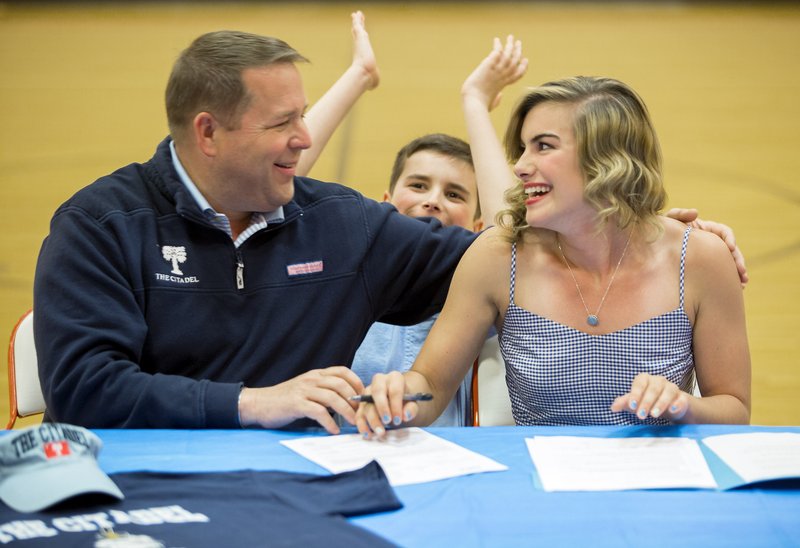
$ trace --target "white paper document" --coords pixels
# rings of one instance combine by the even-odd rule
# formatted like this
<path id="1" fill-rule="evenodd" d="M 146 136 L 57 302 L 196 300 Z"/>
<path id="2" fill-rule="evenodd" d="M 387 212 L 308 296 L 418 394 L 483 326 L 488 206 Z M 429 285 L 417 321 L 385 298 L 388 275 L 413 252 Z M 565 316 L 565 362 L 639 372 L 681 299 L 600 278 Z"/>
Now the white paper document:
<path id="1" fill-rule="evenodd" d="M 359 434 L 347 434 L 331 436 L 319 436 L 280 441 L 283 445 L 334 473 L 344 472 L 360 468 L 376 459 L 385 472 L 391 485 L 395 486 L 426 482 L 459 476 L 484 472 L 507 470 L 507 466 L 418 428 L 390 429 L 382 440 L 366 440 Z"/>
<path id="2" fill-rule="evenodd" d="M 747 483 L 783 478 L 800 477 L 800 434 L 781 432 L 757 432 L 755 433 L 719 435 L 704 438 L 702 442 L 715 453 L 737 474 Z"/>
<path id="3" fill-rule="evenodd" d="M 674 437 L 656 438 L 645 437 L 633 438 L 603 438 L 556 436 L 538 436 L 525 439 L 544 491 L 590 491 L 677 488 L 717 488 L 716 483 L 697 442 L 691 439 Z"/>

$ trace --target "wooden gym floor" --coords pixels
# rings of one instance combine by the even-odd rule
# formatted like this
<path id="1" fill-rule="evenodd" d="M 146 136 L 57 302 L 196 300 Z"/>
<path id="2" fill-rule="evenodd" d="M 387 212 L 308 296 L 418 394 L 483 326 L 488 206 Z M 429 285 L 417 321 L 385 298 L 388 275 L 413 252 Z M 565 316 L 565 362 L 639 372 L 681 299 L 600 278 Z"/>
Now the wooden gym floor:
<path id="1" fill-rule="evenodd" d="M 800 181 L 800 5 L 660 3 L 419 3 L 361 2 L 131 3 L 42 4 L 0 2 L 0 209 L 0 334 L 8 335 L 20 314 L 32 305 L 32 280 L 38 251 L 54 209 L 79 188 L 125 163 L 147 160 L 166 132 L 162 97 L 167 75 L 175 56 L 198 34 L 221 28 L 234 28 L 282 37 L 313 61 L 302 69 L 309 101 L 314 102 L 350 62 L 349 12 L 362 8 L 381 68 L 382 84 L 363 98 L 312 171 L 317 178 L 345 182 L 376 199 L 383 195 L 395 151 L 414 136 L 437 131 L 465 136 L 458 93 L 462 80 L 489 50 L 492 38 L 512 33 L 521 38 L 531 65 L 525 80 L 508 90 L 493 119 L 500 132 L 512 105 L 527 85 L 574 74 L 610 75 L 632 84 L 649 104 L 662 140 L 670 205 L 699 207 L 702 216 L 732 225 L 748 261 L 751 281 L 745 292 L 753 370 L 753 424 L 800 424 Z M 5 358 L 0 366 L 0 417 L 7 417 Z"/>

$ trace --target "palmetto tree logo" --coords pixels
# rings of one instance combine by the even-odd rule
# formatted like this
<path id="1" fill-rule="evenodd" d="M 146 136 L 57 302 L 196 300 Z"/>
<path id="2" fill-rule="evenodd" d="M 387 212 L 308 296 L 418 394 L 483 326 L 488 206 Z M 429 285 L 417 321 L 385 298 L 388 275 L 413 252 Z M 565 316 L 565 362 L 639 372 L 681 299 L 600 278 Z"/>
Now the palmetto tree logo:
<path id="1" fill-rule="evenodd" d="M 179 263 L 184 263 L 187 259 L 187 254 L 184 246 L 162 246 L 162 255 L 164 259 L 172 262 L 172 273 L 178 275 L 183 275 L 183 273 L 179 267 Z"/>

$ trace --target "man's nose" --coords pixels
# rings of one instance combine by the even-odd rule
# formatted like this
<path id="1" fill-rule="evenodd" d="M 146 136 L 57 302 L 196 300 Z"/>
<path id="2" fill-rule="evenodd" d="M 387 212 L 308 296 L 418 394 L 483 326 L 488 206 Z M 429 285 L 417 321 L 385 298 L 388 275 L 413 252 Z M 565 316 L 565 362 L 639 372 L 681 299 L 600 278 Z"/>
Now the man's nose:
<path id="1" fill-rule="evenodd" d="M 304 150 L 310 148 L 312 143 L 310 133 L 307 126 L 303 120 L 301 120 L 297 127 L 297 130 L 290 140 L 289 145 L 291 148 Z"/>

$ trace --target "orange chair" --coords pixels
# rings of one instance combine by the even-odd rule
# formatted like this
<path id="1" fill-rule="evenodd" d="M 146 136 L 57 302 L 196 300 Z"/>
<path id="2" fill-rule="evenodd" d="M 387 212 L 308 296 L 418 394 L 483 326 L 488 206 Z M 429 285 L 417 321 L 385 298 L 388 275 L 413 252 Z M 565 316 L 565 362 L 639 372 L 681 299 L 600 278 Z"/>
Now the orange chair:
<path id="1" fill-rule="evenodd" d="M 10 402 L 10 420 L 5 428 L 9 429 L 13 428 L 17 418 L 43 413 L 45 409 L 45 404 L 39 380 L 38 365 L 33 333 L 33 312 L 29 309 L 20 319 L 12 331 L 9 345 L 8 358 L 8 367 Z"/>

